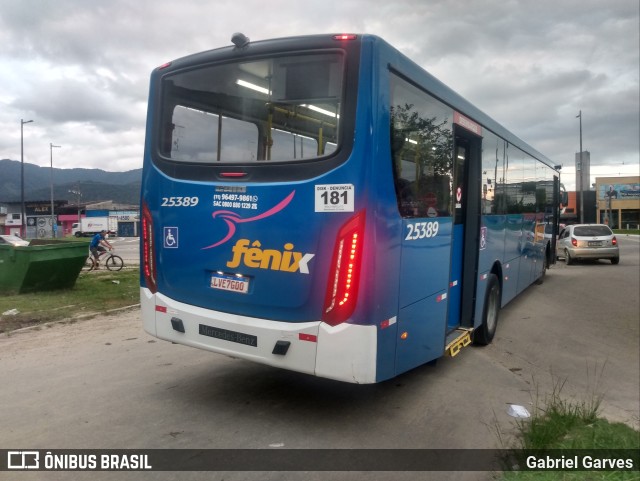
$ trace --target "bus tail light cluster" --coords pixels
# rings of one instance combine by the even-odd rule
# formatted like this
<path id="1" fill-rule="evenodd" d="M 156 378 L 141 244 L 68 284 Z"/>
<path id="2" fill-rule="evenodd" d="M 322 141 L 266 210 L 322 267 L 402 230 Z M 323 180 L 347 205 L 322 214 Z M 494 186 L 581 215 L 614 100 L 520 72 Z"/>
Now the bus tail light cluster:
<path id="1" fill-rule="evenodd" d="M 361 211 L 346 222 L 339 231 L 334 248 L 326 293 L 322 319 L 325 323 L 334 326 L 344 322 L 353 313 L 357 298 L 362 260 L 365 218 L 365 212 Z"/>
<path id="2" fill-rule="evenodd" d="M 343 40 L 341 41 L 348 40 L 355 40 L 357 39 L 357 35 L 355 34 L 339 34 L 337 35 L 333 35 L 333 39 L 336 40 Z"/>
<path id="3" fill-rule="evenodd" d="M 143 203 L 142 208 L 142 258 L 143 264 L 142 268 L 147 288 L 153 293 L 157 292 L 157 274 L 155 261 L 154 248 L 153 223 L 150 211 L 146 203 Z"/>

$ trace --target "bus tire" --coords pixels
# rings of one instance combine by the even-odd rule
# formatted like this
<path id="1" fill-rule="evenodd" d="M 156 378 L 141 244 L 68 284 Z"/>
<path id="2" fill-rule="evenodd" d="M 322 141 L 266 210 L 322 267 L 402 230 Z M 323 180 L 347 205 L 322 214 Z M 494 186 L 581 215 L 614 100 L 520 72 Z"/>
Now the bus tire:
<path id="1" fill-rule="evenodd" d="M 474 344 L 487 345 L 491 343 L 496 331 L 501 301 L 501 291 L 499 282 L 497 276 L 493 273 L 488 275 L 484 303 L 482 319 L 482 323 L 474 332 Z"/>

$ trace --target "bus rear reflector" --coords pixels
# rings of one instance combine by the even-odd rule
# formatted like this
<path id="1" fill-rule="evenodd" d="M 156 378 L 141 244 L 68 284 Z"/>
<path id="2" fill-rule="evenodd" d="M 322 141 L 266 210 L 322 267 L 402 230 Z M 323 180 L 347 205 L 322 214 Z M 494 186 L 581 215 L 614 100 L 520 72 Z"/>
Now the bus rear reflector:
<path id="1" fill-rule="evenodd" d="M 301 333 L 299 333 L 299 340 L 313 342 L 317 342 L 317 337 L 316 335 Z"/>
<path id="2" fill-rule="evenodd" d="M 335 243 L 324 304 L 322 320 L 329 325 L 335 326 L 347 320 L 354 310 L 357 300 L 362 258 L 365 221 L 365 212 L 361 211 L 346 222 L 340 230 Z"/>
<path id="3" fill-rule="evenodd" d="M 142 228 L 142 268 L 147 288 L 153 293 L 157 292 L 157 276 L 154 252 L 154 246 L 153 227 L 152 216 L 146 203 L 143 203 Z"/>

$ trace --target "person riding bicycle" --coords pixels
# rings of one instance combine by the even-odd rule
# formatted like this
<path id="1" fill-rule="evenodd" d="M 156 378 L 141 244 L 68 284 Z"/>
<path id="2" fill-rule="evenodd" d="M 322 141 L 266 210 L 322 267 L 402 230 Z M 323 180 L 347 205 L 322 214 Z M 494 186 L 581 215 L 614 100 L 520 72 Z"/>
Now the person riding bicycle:
<path id="1" fill-rule="evenodd" d="M 95 260 L 96 265 L 95 269 L 99 269 L 99 257 L 102 252 L 106 252 L 105 246 L 112 250 L 113 246 L 106 240 L 107 234 L 107 230 L 102 230 L 101 232 L 95 235 L 92 239 L 90 243 L 90 250 Z"/>

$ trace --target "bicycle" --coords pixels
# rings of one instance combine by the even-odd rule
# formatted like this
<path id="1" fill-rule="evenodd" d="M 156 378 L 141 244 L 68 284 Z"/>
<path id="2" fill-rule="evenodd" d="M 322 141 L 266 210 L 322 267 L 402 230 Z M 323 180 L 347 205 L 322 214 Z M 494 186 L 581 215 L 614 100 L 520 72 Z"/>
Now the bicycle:
<path id="1" fill-rule="evenodd" d="M 119 255 L 115 254 L 110 251 L 103 251 L 99 253 L 99 259 L 101 259 L 106 253 L 106 257 L 104 259 L 104 264 L 108 270 L 113 271 L 120 271 L 124 266 L 124 261 Z M 87 258 L 84 265 L 83 270 L 87 272 L 97 269 L 99 264 L 91 253 Z"/>

